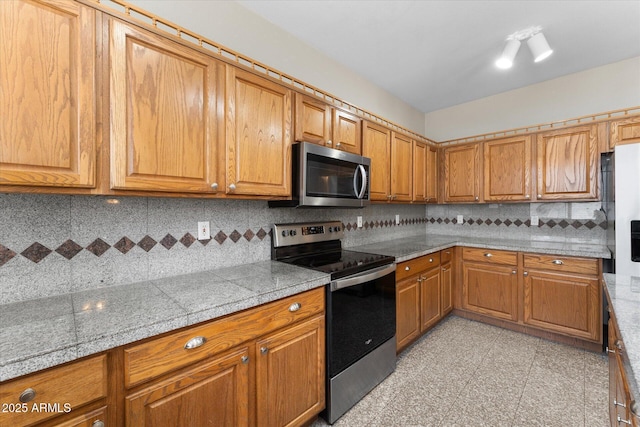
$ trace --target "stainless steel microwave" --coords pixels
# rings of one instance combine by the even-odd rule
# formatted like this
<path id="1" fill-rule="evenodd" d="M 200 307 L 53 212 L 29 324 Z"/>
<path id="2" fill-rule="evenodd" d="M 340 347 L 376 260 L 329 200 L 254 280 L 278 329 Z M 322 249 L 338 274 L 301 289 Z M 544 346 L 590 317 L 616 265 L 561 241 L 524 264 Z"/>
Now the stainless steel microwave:
<path id="1" fill-rule="evenodd" d="M 371 161 L 369 158 L 307 142 L 297 142 L 292 147 L 292 200 L 282 201 L 270 201 L 268 206 L 273 207 L 293 206 L 298 207 L 337 207 L 360 208 L 370 204 L 370 181 L 369 177 Z"/>

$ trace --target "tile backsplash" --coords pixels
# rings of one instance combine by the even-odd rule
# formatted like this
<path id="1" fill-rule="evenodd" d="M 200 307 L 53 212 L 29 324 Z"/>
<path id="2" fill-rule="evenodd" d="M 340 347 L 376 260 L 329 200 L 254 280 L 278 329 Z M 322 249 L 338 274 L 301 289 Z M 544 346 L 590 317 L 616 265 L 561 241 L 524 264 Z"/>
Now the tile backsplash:
<path id="1" fill-rule="evenodd" d="M 0 194 L 0 304 L 166 277 L 270 259 L 271 241 L 270 235 L 272 223 L 324 220 L 341 220 L 345 225 L 344 246 L 353 246 L 382 240 L 391 237 L 406 237 L 425 230 L 425 207 L 418 205 L 373 205 L 363 209 L 268 209 L 266 201 L 221 200 L 129 197 L 112 198 L 97 196 L 79 196 L 24 194 Z M 212 239 L 203 241 L 196 240 L 198 221 L 210 221 Z M 363 216 L 363 228 L 356 228 L 356 216 Z M 395 226 L 395 214 L 400 215 L 401 225 Z"/>

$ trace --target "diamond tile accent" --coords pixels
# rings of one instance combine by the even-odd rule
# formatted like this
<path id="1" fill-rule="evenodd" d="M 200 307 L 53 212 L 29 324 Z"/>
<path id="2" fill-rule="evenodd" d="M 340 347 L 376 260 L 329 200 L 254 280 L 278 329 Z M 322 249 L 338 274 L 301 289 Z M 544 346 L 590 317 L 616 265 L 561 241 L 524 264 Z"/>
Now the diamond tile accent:
<path id="1" fill-rule="evenodd" d="M 167 234 L 160 242 L 161 245 L 167 249 L 171 249 L 177 242 L 177 238 L 176 240 L 171 234 Z"/>
<path id="2" fill-rule="evenodd" d="M 576 229 L 580 228 L 583 224 L 579 221 L 574 221 L 571 223 L 571 227 L 572 226 Z"/>
<path id="3" fill-rule="evenodd" d="M 0 266 L 4 265 L 5 264 L 17 255 L 15 252 L 8 248 L 0 244 Z"/>
<path id="4" fill-rule="evenodd" d="M 251 229 L 248 229 L 243 235 L 243 236 L 247 241 L 251 241 L 255 235 Z"/>
<path id="5" fill-rule="evenodd" d="M 548 221 L 547 221 L 546 225 L 551 228 L 555 227 L 557 224 L 554 220 L 550 220 Z"/>
<path id="6" fill-rule="evenodd" d="M 450 224 L 448 223 L 452 222 L 449 218 L 445 218 L 444 221 L 445 224 Z M 457 223 L 457 218 L 456 221 Z"/>
<path id="7" fill-rule="evenodd" d="M 518 227 L 519 227 L 524 223 L 519 219 L 517 219 L 512 223 Z"/>
<path id="8" fill-rule="evenodd" d="M 457 218 L 453 218 L 451 221 L 452 224 L 456 224 L 458 223 Z M 449 219 L 447 218 L 445 218 L 444 222 L 448 224 L 449 223 Z"/>
<path id="9" fill-rule="evenodd" d="M 429 219 L 429 222 L 432 224 L 436 222 L 436 221 L 433 217 Z"/>
<path id="10" fill-rule="evenodd" d="M 214 239 L 217 243 L 222 244 L 227 239 L 227 235 L 221 230 L 215 235 Z"/>
<path id="11" fill-rule="evenodd" d="M 608 226 L 606 221 L 602 221 L 598 226 L 605 230 L 606 230 Z"/>
<path id="12" fill-rule="evenodd" d="M 266 231 L 262 228 L 260 228 L 256 234 L 257 237 L 261 240 L 263 240 L 266 236 L 267 235 Z"/>
<path id="13" fill-rule="evenodd" d="M 140 247 L 147 252 L 149 252 L 157 243 L 154 239 L 147 235 L 139 242 L 138 241 L 138 246 Z"/>
<path id="14" fill-rule="evenodd" d="M 70 260 L 75 256 L 81 251 L 83 250 L 83 247 L 78 244 L 72 240 L 68 239 L 54 251 L 56 252 L 64 257 L 69 260 Z"/>
<path id="15" fill-rule="evenodd" d="M 438 218 L 436 221 L 440 224 L 443 222 L 442 218 Z"/>
<path id="16" fill-rule="evenodd" d="M 211 239 L 198 240 L 202 245 L 203 246 L 209 245 L 207 244 L 209 243 L 214 239 L 209 238 Z"/>
<path id="17" fill-rule="evenodd" d="M 367 229 L 369 228 L 369 222 L 364 222 L 364 228 Z"/>
<path id="18" fill-rule="evenodd" d="M 509 219 L 507 219 L 503 221 L 503 224 L 508 227 L 512 224 L 514 223 Z"/>
<path id="19" fill-rule="evenodd" d="M 123 254 L 125 254 L 135 247 L 136 246 L 135 242 L 134 242 L 127 237 L 125 236 L 115 243 L 113 247 L 119 251 Z"/>
<path id="20" fill-rule="evenodd" d="M 37 242 L 35 242 L 22 252 L 21 251 L 21 255 L 33 262 L 38 263 L 52 252 L 50 249 L 44 246 Z"/>
<path id="21" fill-rule="evenodd" d="M 563 229 L 564 229 L 569 226 L 569 222 L 568 222 L 564 219 L 562 220 L 557 224 Z"/>
<path id="22" fill-rule="evenodd" d="M 500 225 L 503 223 L 499 218 L 495 220 L 494 219 L 494 224 L 499 226 Z"/>
<path id="23" fill-rule="evenodd" d="M 99 257 L 105 253 L 111 246 L 107 243 L 102 240 L 103 239 L 97 238 L 99 239 L 94 240 L 90 245 L 86 247 L 87 250 L 95 255 Z"/>
<path id="24" fill-rule="evenodd" d="M 483 223 L 483 220 L 479 218 L 477 220 L 476 218 L 476 222 L 479 226 L 480 225 Z"/>
<path id="25" fill-rule="evenodd" d="M 469 219 L 467 222 L 468 224 L 472 225 L 476 222 L 472 219 Z"/>
<path id="26" fill-rule="evenodd" d="M 527 219 L 524 223 L 524 224 L 526 227 L 530 227 L 531 226 L 531 222 L 530 219 Z"/>
<path id="27" fill-rule="evenodd" d="M 352 228 L 350 223 L 349 222 L 346 226 L 346 229 L 349 231 L 351 231 L 351 227 Z"/>
<path id="28" fill-rule="evenodd" d="M 586 227 L 590 230 L 591 230 L 598 225 L 597 224 L 591 220 L 589 220 L 583 225 Z"/>
<path id="29" fill-rule="evenodd" d="M 492 220 L 488 219 L 487 219 L 483 222 L 487 225 L 491 225 L 492 224 Z"/>
<path id="30" fill-rule="evenodd" d="M 179 241 L 186 247 L 188 248 L 189 247 L 196 241 L 195 237 L 189 233 L 186 233 Z"/>

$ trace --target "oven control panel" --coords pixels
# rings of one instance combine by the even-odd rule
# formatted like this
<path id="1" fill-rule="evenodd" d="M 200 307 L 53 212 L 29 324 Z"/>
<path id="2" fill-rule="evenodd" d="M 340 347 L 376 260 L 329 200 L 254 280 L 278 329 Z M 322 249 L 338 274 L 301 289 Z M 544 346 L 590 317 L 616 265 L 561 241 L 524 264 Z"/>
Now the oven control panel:
<path id="1" fill-rule="evenodd" d="M 307 223 L 298 223 L 274 224 L 273 231 L 273 241 L 274 247 L 278 247 L 294 245 L 306 243 L 312 243 L 333 240 L 338 240 L 344 237 L 344 232 L 342 222 L 338 221 L 327 221 L 329 222 Z"/>

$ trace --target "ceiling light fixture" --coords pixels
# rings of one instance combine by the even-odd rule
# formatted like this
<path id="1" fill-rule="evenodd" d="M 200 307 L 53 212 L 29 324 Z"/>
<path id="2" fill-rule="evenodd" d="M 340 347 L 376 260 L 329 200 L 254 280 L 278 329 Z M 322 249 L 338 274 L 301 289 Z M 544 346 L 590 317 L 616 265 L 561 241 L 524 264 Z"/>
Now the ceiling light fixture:
<path id="1" fill-rule="evenodd" d="M 520 47 L 522 40 L 527 40 L 527 44 L 534 57 L 534 62 L 539 62 L 551 55 L 553 51 L 550 47 L 545 37 L 541 32 L 542 28 L 539 26 L 535 26 L 513 33 L 507 37 L 507 43 L 502 54 L 494 64 L 499 68 L 504 69 L 508 69 L 512 67 L 514 59 Z"/>

